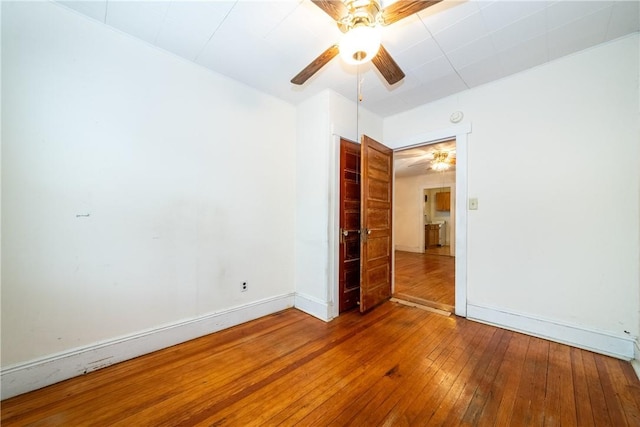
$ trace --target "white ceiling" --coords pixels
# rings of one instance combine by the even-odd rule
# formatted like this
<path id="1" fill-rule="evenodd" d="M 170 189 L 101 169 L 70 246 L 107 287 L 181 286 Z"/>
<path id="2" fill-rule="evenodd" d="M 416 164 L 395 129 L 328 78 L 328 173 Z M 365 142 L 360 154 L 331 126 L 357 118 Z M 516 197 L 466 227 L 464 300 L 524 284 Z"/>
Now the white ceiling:
<path id="1" fill-rule="evenodd" d="M 383 117 L 398 113 L 435 100 L 503 77 L 633 32 L 640 31 L 640 0 L 604 1 L 485 0 L 445 1 L 383 29 L 383 44 L 406 74 L 403 81 L 390 88 L 371 64 L 360 66 L 362 85 L 363 107 Z M 289 80 L 327 48 L 339 40 L 341 33 L 331 18 L 309 0 L 123 1 L 118 0 L 66 1 L 58 0 L 61 4 L 151 44 L 289 102 L 296 104 L 325 89 L 331 89 L 355 101 L 358 81 L 356 66 L 348 66 L 336 57 L 303 86 L 292 85 Z"/>
<path id="2" fill-rule="evenodd" d="M 420 175 L 442 174 L 431 167 L 435 152 L 446 152 L 450 161 L 450 166 L 446 172 L 455 172 L 456 146 L 456 139 L 433 144 L 425 145 L 404 150 L 394 152 L 394 172 L 396 177 L 406 177 Z"/>

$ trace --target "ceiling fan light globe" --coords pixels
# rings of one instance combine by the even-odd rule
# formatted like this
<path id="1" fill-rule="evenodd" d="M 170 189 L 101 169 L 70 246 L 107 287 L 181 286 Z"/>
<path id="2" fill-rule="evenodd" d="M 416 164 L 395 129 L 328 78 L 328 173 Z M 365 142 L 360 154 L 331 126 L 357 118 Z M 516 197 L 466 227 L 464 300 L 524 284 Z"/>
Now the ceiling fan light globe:
<path id="1" fill-rule="evenodd" d="M 344 61 L 350 64 L 362 64 L 370 61 L 377 53 L 380 47 L 381 39 L 380 29 L 376 27 L 361 25 L 353 28 L 343 35 L 342 39 L 339 44 L 339 49 L 340 55 Z"/>
<path id="2" fill-rule="evenodd" d="M 449 169 L 449 165 L 447 163 L 441 162 L 437 162 L 432 164 L 432 169 L 436 171 L 444 171 L 448 169 Z"/>

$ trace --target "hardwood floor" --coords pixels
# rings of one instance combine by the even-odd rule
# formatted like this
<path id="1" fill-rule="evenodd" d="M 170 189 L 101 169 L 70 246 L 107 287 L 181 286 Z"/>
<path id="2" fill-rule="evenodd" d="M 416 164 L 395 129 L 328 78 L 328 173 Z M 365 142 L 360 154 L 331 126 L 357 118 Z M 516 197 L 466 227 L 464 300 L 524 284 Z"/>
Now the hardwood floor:
<path id="1" fill-rule="evenodd" d="M 453 312 L 455 300 L 455 257 L 397 251 L 395 251 L 395 283 L 394 296 L 403 299 L 432 306 L 446 311 Z"/>
<path id="2" fill-rule="evenodd" d="M 430 255 L 434 255 L 451 256 L 451 247 L 449 246 L 432 246 L 425 248 L 425 253 Z"/>
<path id="3" fill-rule="evenodd" d="M 364 316 L 353 310 L 328 323 L 292 309 L 1 402 L 1 425 L 118 426 L 253 426 L 261 425 L 310 426 L 378 426 L 445 425 L 508 426 L 545 425 L 582 426 L 640 426 L 640 383 L 629 363 L 452 316 L 446 317 L 388 301 Z"/>

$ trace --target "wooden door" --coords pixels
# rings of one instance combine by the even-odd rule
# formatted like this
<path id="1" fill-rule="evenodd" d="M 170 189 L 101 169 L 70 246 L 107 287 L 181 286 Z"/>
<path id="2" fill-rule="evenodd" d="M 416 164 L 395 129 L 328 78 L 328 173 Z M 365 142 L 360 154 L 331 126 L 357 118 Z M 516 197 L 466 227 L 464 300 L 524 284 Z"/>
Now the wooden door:
<path id="1" fill-rule="evenodd" d="M 392 257 L 392 182 L 393 172 L 393 153 L 391 149 L 364 135 L 361 143 L 362 177 L 361 192 L 361 213 L 362 233 L 360 254 L 361 258 L 360 312 L 366 312 L 391 297 Z"/>
<path id="2" fill-rule="evenodd" d="M 340 144 L 340 235 L 339 258 L 339 312 L 341 313 L 357 306 L 360 298 L 360 255 L 361 177 L 361 165 L 360 144 L 341 139 Z"/>

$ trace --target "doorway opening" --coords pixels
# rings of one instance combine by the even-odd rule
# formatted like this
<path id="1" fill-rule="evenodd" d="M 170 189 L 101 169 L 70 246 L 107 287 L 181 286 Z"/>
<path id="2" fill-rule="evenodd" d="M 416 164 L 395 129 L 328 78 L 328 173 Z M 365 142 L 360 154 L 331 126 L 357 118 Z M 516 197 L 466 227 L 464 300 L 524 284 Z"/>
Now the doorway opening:
<path id="1" fill-rule="evenodd" d="M 455 246 L 456 155 L 456 139 L 451 139 L 396 152 L 394 158 L 395 182 L 394 193 L 394 252 L 395 256 L 394 273 L 394 297 L 452 313 L 455 311 Z"/>
<path id="2" fill-rule="evenodd" d="M 416 134 L 390 141 L 387 145 L 393 147 L 395 156 L 403 150 L 427 145 L 448 140 L 455 140 L 456 148 L 455 197 L 451 197 L 455 204 L 455 220 L 450 221 L 455 225 L 455 236 L 451 236 L 451 242 L 454 247 L 455 259 L 455 315 L 463 317 L 467 317 L 467 221 L 468 213 L 466 207 L 468 195 L 467 176 L 468 178 L 467 164 L 469 137 L 471 130 L 471 123 L 465 123 L 425 133 Z M 328 320 L 339 316 L 339 263 L 340 227 L 339 223 L 340 165 L 340 135 L 334 135 L 332 142 L 332 157 L 330 174 L 331 184 L 330 211 L 328 227 L 329 231 L 328 242 L 329 246 L 327 304 L 317 300 L 317 306 L 313 311 L 317 313 L 317 317 Z M 396 245 L 397 236 L 393 235 L 392 239 L 394 243 L 390 249 L 390 255 L 394 256 Z M 395 263 L 395 258 L 391 263 L 392 269 Z M 391 280 L 395 276 L 392 271 Z M 394 180 L 396 175 L 391 175 Z"/>

